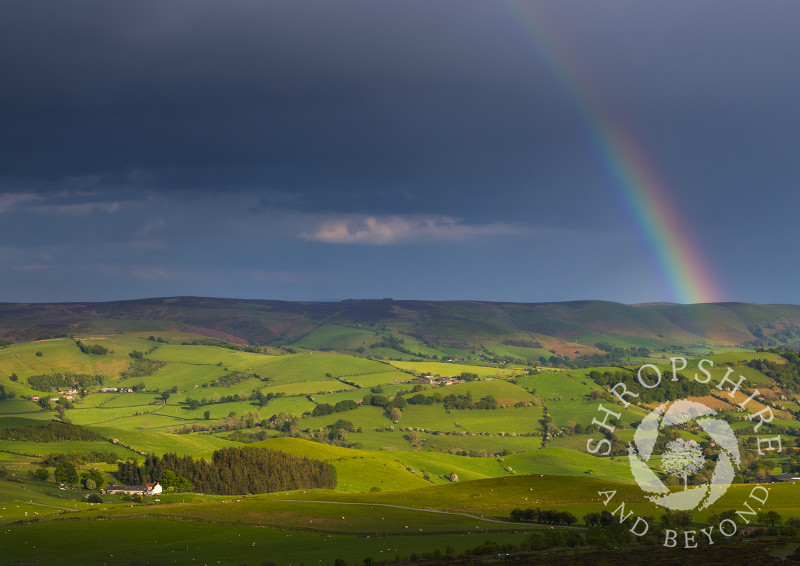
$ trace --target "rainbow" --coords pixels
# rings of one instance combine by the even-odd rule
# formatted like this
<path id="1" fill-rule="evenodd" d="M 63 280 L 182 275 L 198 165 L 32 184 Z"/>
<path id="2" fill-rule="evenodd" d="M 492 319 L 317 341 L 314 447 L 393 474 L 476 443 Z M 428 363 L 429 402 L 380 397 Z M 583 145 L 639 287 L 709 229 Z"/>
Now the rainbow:
<path id="1" fill-rule="evenodd" d="M 551 32 L 542 12 L 542 3 L 522 0 L 503 0 L 498 4 L 507 7 L 511 19 L 531 41 L 535 50 L 580 116 L 617 192 L 615 196 L 621 200 L 634 225 L 650 248 L 674 300 L 683 303 L 701 303 L 718 301 L 722 295 L 711 274 L 699 248 L 671 199 L 667 184 L 646 154 L 642 141 L 636 138 L 630 128 L 603 103 L 598 93 L 593 93 L 588 76 L 565 51 Z"/>

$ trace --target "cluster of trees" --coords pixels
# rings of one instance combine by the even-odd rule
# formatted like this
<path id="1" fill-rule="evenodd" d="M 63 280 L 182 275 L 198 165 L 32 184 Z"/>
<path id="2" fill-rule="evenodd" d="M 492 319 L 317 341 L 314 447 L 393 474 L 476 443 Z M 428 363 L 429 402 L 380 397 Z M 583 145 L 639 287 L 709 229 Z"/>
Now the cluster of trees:
<path id="1" fill-rule="evenodd" d="M 269 381 L 270 378 L 264 378 L 256 373 L 247 373 L 240 371 L 231 371 L 219 377 L 211 382 L 211 386 L 222 387 L 230 387 L 246 380 L 253 378 L 265 381 Z"/>
<path id="2" fill-rule="evenodd" d="M 82 464 L 98 462 L 104 462 L 110 464 L 115 464 L 119 461 L 119 457 L 114 453 L 106 451 L 70 451 L 65 453 L 51 453 L 42 458 L 41 463 L 45 466 L 52 467 L 56 466 L 59 462 L 72 462 L 76 464 Z"/>
<path id="3" fill-rule="evenodd" d="M 775 347 L 780 343 L 787 344 L 796 343 L 798 338 L 800 338 L 800 327 L 795 325 L 787 326 L 781 329 L 777 329 L 774 323 L 770 322 L 765 325 L 770 333 L 765 333 L 764 329 L 759 325 L 747 328 L 757 339 L 752 341 L 748 345 L 764 348 L 765 347 Z"/>
<path id="4" fill-rule="evenodd" d="M 75 340 L 76 344 L 81 351 L 85 354 L 98 355 L 104 355 L 109 353 L 109 349 L 103 346 L 98 344 L 89 346 L 85 345 L 81 340 Z"/>
<path id="5" fill-rule="evenodd" d="M 519 508 L 515 508 L 510 514 L 512 520 L 517 522 L 538 523 L 557 525 L 571 525 L 577 522 L 577 518 L 571 513 L 567 511 L 561 511 L 546 509 L 542 509 L 537 507 L 523 509 Z"/>
<path id="6" fill-rule="evenodd" d="M 662 402 L 682 399 L 693 396 L 704 396 L 710 394 L 712 387 L 711 383 L 702 383 L 685 378 L 681 373 L 677 374 L 678 381 L 673 381 L 669 378 L 663 376 L 659 386 L 652 389 L 643 388 L 638 380 L 636 372 L 624 371 L 602 372 L 594 370 L 589 373 L 589 377 L 599 385 L 611 388 L 618 383 L 624 383 L 629 390 L 639 394 L 637 401 L 644 403 Z M 643 372 L 643 379 L 653 383 L 657 380 L 657 376 L 647 377 L 647 372 Z"/>
<path id="7" fill-rule="evenodd" d="M 121 372 L 121 376 L 125 379 L 133 377 L 143 377 L 152 375 L 167 364 L 163 361 L 147 359 L 145 353 L 140 351 L 135 350 L 128 354 L 132 359 L 127 369 Z"/>
<path id="8" fill-rule="evenodd" d="M 194 410 L 200 407 L 213 404 L 238 402 L 250 400 L 255 401 L 261 407 L 267 405 L 271 400 L 284 397 L 286 393 L 282 392 L 264 394 L 260 389 L 256 389 L 251 394 L 247 395 L 236 394 L 223 396 L 216 395 L 210 399 L 204 397 L 199 400 L 187 396 L 185 402 L 190 409 Z"/>
<path id="9" fill-rule="evenodd" d="M 139 466 L 135 461 L 119 462 L 116 477 L 120 482 L 131 485 L 139 485 L 148 481 L 171 482 L 175 478 L 185 486 L 190 484 L 195 492 L 229 495 L 320 488 L 334 489 L 336 485 L 335 469 L 326 463 L 281 452 L 252 447 L 233 447 L 215 451 L 210 462 L 170 453 L 160 458 L 155 455 L 147 456 L 143 465 Z"/>
<path id="10" fill-rule="evenodd" d="M 388 348 L 412 356 L 420 358 L 430 358 L 430 356 L 422 352 L 415 352 L 404 346 L 405 341 L 393 334 L 389 333 L 383 336 L 381 341 L 376 343 L 370 344 L 369 349 L 382 348 Z M 358 348 L 357 351 L 364 353 L 363 348 Z"/>
<path id="11" fill-rule="evenodd" d="M 220 347 L 236 351 L 241 351 L 253 353 L 261 353 L 261 348 L 256 345 L 235 344 L 221 340 L 209 338 L 204 339 L 195 339 L 191 341 L 185 341 L 181 342 L 181 345 L 199 345 Z M 149 339 L 153 339 L 154 341 L 168 343 L 168 341 L 161 338 L 155 339 L 151 336 Z"/>
<path id="12" fill-rule="evenodd" d="M 800 354 L 795 351 L 779 348 L 773 348 L 768 351 L 779 355 L 786 360 L 786 364 L 780 364 L 767 360 L 751 360 L 747 365 L 757 370 L 775 380 L 778 384 L 795 392 L 800 392 Z"/>
<path id="13" fill-rule="evenodd" d="M 9 428 L 0 428 L 0 439 L 5 440 L 43 442 L 54 442 L 75 440 L 86 441 L 104 441 L 109 439 L 92 430 L 78 425 L 54 421 L 51 421 L 44 425 L 21 425 Z"/>
<path id="14" fill-rule="evenodd" d="M 29 376 L 28 381 L 30 387 L 37 391 L 48 392 L 54 390 L 74 388 L 82 389 L 83 388 L 95 387 L 103 384 L 104 378 L 100 375 L 96 375 L 65 373 L 54 373 L 52 374 L 44 374 Z"/>
<path id="15" fill-rule="evenodd" d="M 317 404 L 312 411 L 312 416 L 323 416 L 331 414 L 335 412 L 343 412 L 353 410 L 358 408 L 358 403 L 352 400 L 342 400 L 333 405 L 326 403 Z"/>
<path id="16" fill-rule="evenodd" d="M 53 477 L 56 482 L 68 485 L 76 485 L 80 484 L 84 489 L 89 490 L 99 489 L 103 486 L 105 479 L 100 471 L 96 469 L 82 471 L 79 475 L 75 464 L 71 461 L 60 461 L 55 464 Z M 44 481 L 49 481 L 50 477 L 50 471 L 43 462 L 40 467 L 35 470 L 29 472 L 31 477 Z"/>
<path id="17" fill-rule="evenodd" d="M 285 392 L 276 392 L 278 393 L 269 392 L 265 395 L 259 388 L 254 391 L 253 397 L 257 404 L 261 407 L 265 406 L 274 399 L 285 397 Z"/>
<path id="18" fill-rule="evenodd" d="M 445 396 L 437 391 L 431 396 L 427 396 L 421 393 L 416 394 L 407 400 L 408 404 L 423 405 L 431 405 L 435 403 L 442 404 L 444 408 L 449 410 L 458 409 L 498 409 L 499 405 L 496 399 L 490 395 L 484 397 L 477 401 L 473 401 L 472 394 L 469 390 L 466 394 L 449 394 Z"/>
<path id="19" fill-rule="evenodd" d="M 0 401 L 4 401 L 9 399 L 13 399 L 15 397 L 15 393 L 13 392 L 7 392 L 5 387 L 4 385 L 0 385 Z"/>
<path id="20" fill-rule="evenodd" d="M 605 342 L 595 343 L 595 347 L 605 352 L 606 352 L 606 361 L 621 362 L 631 357 L 646 357 L 650 355 L 651 349 L 644 347 L 637 347 L 633 346 L 625 348 L 613 345 Z"/>

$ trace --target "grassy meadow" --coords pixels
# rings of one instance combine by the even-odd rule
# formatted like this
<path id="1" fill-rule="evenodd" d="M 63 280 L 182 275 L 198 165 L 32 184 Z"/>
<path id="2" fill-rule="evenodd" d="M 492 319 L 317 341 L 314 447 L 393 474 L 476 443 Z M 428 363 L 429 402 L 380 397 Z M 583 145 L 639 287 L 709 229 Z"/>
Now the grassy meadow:
<path id="1" fill-rule="evenodd" d="M 400 351 L 388 347 L 385 332 L 327 323 L 298 338 L 291 346 L 265 348 L 258 352 L 202 343 L 203 337 L 186 333 L 156 333 L 161 342 L 144 332 L 75 336 L 86 345 L 104 345 L 107 354 L 84 354 L 71 337 L 8 345 L 0 348 L 0 385 L 15 397 L 0 401 L 0 430 L 43 426 L 56 419 L 102 434 L 103 440 L 34 441 L 0 438 L 0 508 L 4 563 L 74 564 L 129 564 L 131 554 L 146 546 L 149 563 L 262 564 L 333 563 L 337 557 L 355 564 L 370 556 L 375 562 L 450 548 L 458 554 L 490 540 L 518 544 L 541 526 L 506 522 L 515 507 L 537 506 L 567 511 L 578 517 L 603 510 L 597 491 L 615 489 L 637 514 L 660 515 L 632 481 L 627 454 L 599 457 L 586 453 L 586 443 L 600 432 L 584 430 L 598 414 L 599 402 L 621 409 L 615 439 L 623 445 L 633 439 L 633 428 L 652 408 L 640 402 L 624 410 L 589 376 L 592 369 L 616 371 L 622 368 L 545 368 L 529 361 L 552 355 L 547 349 L 489 340 L 486 351 L 512 361 L 495 363 L 468 357 L 468 349 L 437 348 L 406 334 Z M 49 454 L 106 452 L 121 460 L 142 460 L 149 453 L 209 458 L 219 448 L 250 445 L 324 461 L 336 470 L 337 488 L 228 497 L 174 493 L 132 504 L 114 495 L 95 505 L 85 501 L 86 490 L 54 482 L 34 479 L 31 474 Z M 783 360 L 775 354 L 736 349 L 713 354 L 712 379 L 719 380 L 731 365 L 748 385 L 769 392 L 770 398 L 752 401 L 755 409 L 774 406 L 775 422 L 769 426 L 790 441 L 800 429 L 794 414 L 800 406 L 796 396 L 782 391 L 772 378 L 745 364 L 752 359 Z M 58 373 L 102 375 L 104 386 L 127 391 L 104 392 L 92 386 L 76 394 L 35 390 L 27 378 Z M 800 516 L 800 496 L 792 483 L 771 485 L 770 506 L 784 517 Z M 736 406 L 722 394 L 706 399 L 732 418 L 745 439 L 752 422 L 735 413 Z M 440 401 L 448 395 L 475 401 L 492 397 L 497 408 L 454 408 Z M 404 401 L 398 417 L 382 406 L 361 403 L 366 394 Z M 139 375 L 122 375 L 133 370 L 132 352 L 141 352 L 160 367 Z M 750 487 L 734 486 L 716 508 L 738 507 Z M 97 468 L 109 484 L 115 464 L 81 461 L 78 472 Z M 447 385 L 428 382 L 420 376 L 457 378 L 463 374 L 477 375 L 475 381 Z M 794 447 L 773 460 L 774 469 L 790 468 Z M 336 413 L 317 410 L 347 401 L 357 402 Z M 656 357 L 641 358 L 667 371 L 669 361 Z M 418 358 L 406 351 L 438 356 L 454 362 Z M 686 429 L 680 436 L 702 442 L 706 438 Z M 696 359 L 682 372 L 690 378 L 697 370 Z M 431 404 L 407 403 L 421 393 Z M 712 512 L 697 513 L 700 522 Z M 66 545 L 77 554 L 62 552 Z"/>

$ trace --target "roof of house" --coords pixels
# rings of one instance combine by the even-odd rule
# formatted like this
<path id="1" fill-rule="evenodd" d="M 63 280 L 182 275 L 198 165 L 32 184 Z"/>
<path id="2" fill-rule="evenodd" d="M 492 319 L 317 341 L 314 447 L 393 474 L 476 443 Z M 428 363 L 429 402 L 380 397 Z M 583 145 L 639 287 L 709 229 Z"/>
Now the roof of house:
<path id="1" fill-rule="evenodd" d="M 782 482 L 789 481 L 800 480 L 800 473 L 791 473 L 787 474 L 772 474 L 772 480 L 775 481 Z"/>

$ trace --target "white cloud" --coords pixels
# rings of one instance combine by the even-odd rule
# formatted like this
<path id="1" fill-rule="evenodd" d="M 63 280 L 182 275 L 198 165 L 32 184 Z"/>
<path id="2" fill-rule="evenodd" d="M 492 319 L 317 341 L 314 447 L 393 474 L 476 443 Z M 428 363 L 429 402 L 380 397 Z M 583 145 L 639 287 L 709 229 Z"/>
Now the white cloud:
<path id="1" fill-rule="evenodd" d="M 305 240 L 339 244 L 386 245 L 438 241 L 463 241 L 495 236 L 519 236 L 530 235 L 534 232 L 528 228 L 500 222 L 485 224 L 468 224 L 457 218 L 442 216 L 425 215 L 389 216 L 374 216 L 353 214 L 317 221 L 312 230 L 299 235 Z"/>

